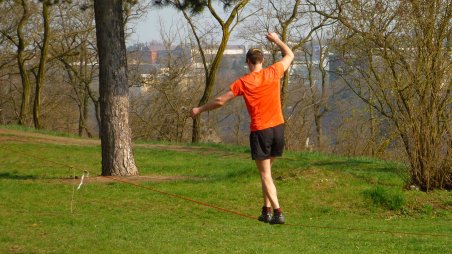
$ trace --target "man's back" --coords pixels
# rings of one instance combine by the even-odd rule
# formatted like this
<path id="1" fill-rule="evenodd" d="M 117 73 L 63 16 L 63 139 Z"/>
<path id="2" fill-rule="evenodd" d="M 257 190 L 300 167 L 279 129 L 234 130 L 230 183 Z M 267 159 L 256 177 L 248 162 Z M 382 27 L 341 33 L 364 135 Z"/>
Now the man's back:
<path id="1" fill-rule="evenodd" d="M 230 87 L 235 96 L 243 95 L 251 120 L 250 131 L 256 131 L 276 126 L 284 123 L 281 107 L 280 94 L 280 80 L 284 72 L 284 66 L 279 62 L 269 67 L 256 72 L 252 72 L 235 81 Z"/>

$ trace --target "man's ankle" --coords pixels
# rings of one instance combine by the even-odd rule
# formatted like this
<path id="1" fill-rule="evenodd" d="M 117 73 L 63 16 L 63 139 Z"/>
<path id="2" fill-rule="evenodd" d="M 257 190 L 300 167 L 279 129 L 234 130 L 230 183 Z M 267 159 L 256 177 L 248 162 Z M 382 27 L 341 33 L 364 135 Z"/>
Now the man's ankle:
<path id="1" fill-rule="evenodd" d="M 262 208 L 262 213 L 271 213 L 271 207 L 268 207 L 264 205 Z"/>

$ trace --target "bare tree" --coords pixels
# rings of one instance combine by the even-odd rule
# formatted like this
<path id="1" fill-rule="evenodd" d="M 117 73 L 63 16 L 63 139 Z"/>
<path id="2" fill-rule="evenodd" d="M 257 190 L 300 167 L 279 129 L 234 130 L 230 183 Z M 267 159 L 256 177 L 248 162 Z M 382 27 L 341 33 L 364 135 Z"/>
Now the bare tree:
<path id="1" fill-rule="evenodd" d="M 46 65 L 48 58 L 48 49 L 49 47 L 51 34 L 50 33 L 50 14 L 49 12 L 51 8 L 49 4 L 43 1 L 41 4 L 41 13 L 43 21 L 43 29 L 42 42 L 40 46 L 40 50 L 39 63 L 36 72 L 34 72 L 35 76 L 35 89 L 33 109 L 33 121 L 35 129 L 41 129 L 41 98 L 42 88 L 44 84 L 45 80 L 46 70 Z"/>
<path id="2" fill-rule="evenodd" d="M 29 75 L 29 71 L 27 67 L 26 61 L 31 59 L 30 53 L 28 55 L 27 49 L 29 42 L 26 35 L 27 26 L 29 19 L 32 14 L 31 5 L 28 0 L 22 0 L 20 1 L 6 1 L 1 4 L 6 13 L 12 13 L 17 14 L 11 22 L 3 27 L 1 32 L 3 36 L 7 38 L 9 42 L 13 44 L 16 48 L 16 54 L 17 64 L 22 83 L 22 90 L 20 112 L 18 123 L 22 125 L 29 124 L 31 109 L 30 105 L 31 97 L 31 84 Z"/>
<path id="3" fill-rule="evenodd" d="M 20 113 L 18 120 L 19 124 L 29 124 L 30 117 L 30 113 L 33 112 L 33 125 L 38 129 L 42 127 L 41 118 L 42 90 L 44 86 L 45 82 L 47 67 L 47 63 L 56 58 L 50 56 L 49 50 L 51 39 L 50 29 L 51 25 L 51 13 L 50 15 L 51 4 L 46 1 L 39 2 L 25 1 L 5 1 L 1 6 L 5 8 L 13 21 L 8 25 L 3 26 L 1 30 L 2 36 L 8 39 L 9 42 L 16 47 L 17 66 L 21 78 L 22 94 Z M 33 107 L 31 108 L 30 102 L 34 95 Z M 34 94 L 31 92 L 33 83 L 35 89 Z M 31 72 L 34 76 L 29 76 Z"/>
<path id="4" fill-rule="evenodd" d="M 190 26 L 198 46 L 205 72 L 205 85 L 203 95 L 197 105 L 202 105 L 208 102 L 212 94 L 215 84 L 216 76 L 222 60 L 224 51 L 234 28 L 246 17 L 241 17 L 240 14 L 247 4 L 248 4 L 249 0 L 223 0 L 217 1 L 223 4 L 224 8 L 230 9 L 228 16 L 224 18 L 222 18 L 215 6 L 215 1 L 209 0 L 188 1 L 176 0 L 168 0 L 165 4 L 169 4 L 182 11 L 184 17 Z M 207 8 L 210 15 L 218 24 L 218 28 L 221 28 L 221 37 L 219 45 L 214 52 L 212 61 L 208 62 L 204 46 L 205 44 L 202 40 L 200 34 L 200 29 L 193 19 L 188 10 L 191 10 L 191 14 L 199 12 L 205 9 Z M 200 142 L 200 134 L 201 122 L 199 117 L 193 118 L 192 142 Z"/>
<path id="5" fill-rule="evenodd" d="M 70 87 L 73 92 L 68 96 L 76 103 L 78 110 L 78 133 L 81 137 L 85 132 L 89 137 L 93 137 L 93 130 L 88 127 L 89 117 L 89 110 L 90 101 L 92 101 L 94 106 L 94 114 L 97 121 L 97 126 L 100 126 L 100 122 L 99 101 L 97 92 L 93 84 L 94 78 L 98 77 L 97 52 L 95 37 L 94 13 L 91 8 L 81 12 L 78 5 L 71 5 L 67 4 L 64 8 L 57 8 L 58 13 L 57 16 L 58 26 L 54 26 L 54 37 L 57 38 L 51 45 L 51 51 L 53 55 L 59 55 L 58 60 L 65 73 L 64 77 L 66 82 Z M 60 52 L 67 52 L 61 55 Z"/>
<path id="6" fill-rule="evenodd" d="M 14 34 L 14 27 L 11 21 L 15 20 L 16 14 L 15 12 L 11 11 L 11 5 L 4 3 L 0 3 L 1 13 L 5 13 L 4 17 L 0 22 L 0 32 L 1 30 L 0 39 L 0 101 L 1 117 L 0 121 L 4 124 L 15 122 L 16 124 L 18 122 L 20 115 L 20 101 L 22 92 L 20 81 L 16 82 L 20 78 L 18 74 L 17 61 L 17 48 L 6 35 Z"/>
<path id="7" fill-rule="evenodd" d="M 329 38 L 325 37 L 326 30 L 318 30 L 314 32 L 314 40 L 305 47 L 303 47 L 303 52 L 307 73 L 307 83 L 309 87 L 308 92 L 309 92 L 310 102 L 312 106 L 312 111 L 315 125 L 316 135 L 316 145 L 319 150 L 324 150 L 324 132 L 323 119 L 329 110 L 328 103 L 328 98 L 330 97 L 330 93 L 328 76 L 328 62 L 329 46 L 326 45 Z"/>
<path id="8" fill-rule="evenodd" d="M 311 2 L 312 6 L 320 14 L 340 22 L 343 46 L 341 50 L 344 66 L 343 75 L 345 80 L 356 95 L 391 122 L 395 127 L 404 147 L 410 167 L 410 183 L 418 185 L 426 191 L 438 188 L 452 188 L 452 147 L 450 111 L 451 106 L 450 91 L 452 84 L 451 46 L 452 30 L 451 22 L 452 16 L 452 0 L 438 0 L 432 1 L 414 0 L 412 1 L 354 1 L 352 5 L 349 1 L 335 1 L 336 13 L 327 13 L 317 3 Z"/>
<path id="9" fill-rule="evenodd" d="M 153 139 L 176 142 L 188 141 L 189 134 L 186 130 L 190 128 L 188 121 L 188 108 L 196 102 L 196 98 L 200 95 L 202 72 L 197 69 L 193 61 L 197 56 L 193 54 L 192 45 L 181 31 L 185 31 L 184 26 L 172 24 L 170 28 L 165 28 L 161 22 L 161 30 L 162 48 L 159 52 L 159 56 L 157 63 L 150 64 L 145 62 L 141 63 L 143 52 L 148 58 L 150 53 L 137 51 L 130 54 L 129 58 L 133 58 L 135 73 L 132 77 L 134 84 L 133 88 L 135 92 L 132 96 L 131 107 L 131 120 L 134 131 L 134 137 L 141 139 Z"/>

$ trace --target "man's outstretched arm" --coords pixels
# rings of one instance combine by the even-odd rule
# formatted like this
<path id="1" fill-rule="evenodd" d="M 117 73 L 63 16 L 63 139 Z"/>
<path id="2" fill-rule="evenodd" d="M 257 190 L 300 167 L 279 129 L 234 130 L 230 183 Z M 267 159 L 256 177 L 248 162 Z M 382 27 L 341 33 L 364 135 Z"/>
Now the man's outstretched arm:
<path id="1" fill-rule="evenodd" d="M 191 117 L 193 118 L 205 111 L 208 111 L 221 107 L 227 103 L 227 102 L 235 97 L 234 93 L 231 91 L 229 91 L 217 97 L 212 101 L 205 104 L 199 107 L 196 107 L 191 110 Z"/>
<path id="2" fill-rule="evenodd" d="M 292 51 L 284 42 L 280 40 L 279 36 L 275 33 L 268 33 L 266 36 L 266 38 L 270 41 L 274 43 L 279 47 L 282 52 L 283 58 L 279 61 L 283 64 L 284 68 L 284 72 L 285 71 L 288 69 L 292 62 L 294 58 L 294 55 Z"/>

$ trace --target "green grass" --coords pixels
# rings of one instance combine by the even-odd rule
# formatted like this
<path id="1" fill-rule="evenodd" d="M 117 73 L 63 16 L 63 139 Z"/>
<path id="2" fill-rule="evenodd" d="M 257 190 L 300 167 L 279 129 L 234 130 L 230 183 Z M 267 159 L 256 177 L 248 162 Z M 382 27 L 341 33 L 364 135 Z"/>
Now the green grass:
<path id="1" fill-rule="evenodd" d="M 288 153 L 274 164 L 274 176 L 280 200 L 289 226 L 272 226 L 134 186 L 117 182 L 95 182 L 89 178 L 72 199 L 73 191 L 79 180 L 68 180 L 74 173 L 79 176 L 87 169 L 92 177 L 100 174 L 100 147 L 50 144 L 15 141 L 2 142 L 0 138 L 0 253 L 376 253 L 450 253 L 452 238 L 451 193 L 446 191 L 424 192 L 403 190 L 404 180 L 400 173 L 404 165 L 365 158 L 349 158 L 311 153 Z M 214 145 L 188 146 L 183 150 L 139 146 L 134 149 L 136 162 L 142 175 L 187 176 L 178 180 L 163 182 L 142 181 L 137 184 L 182 196 L 256 217 L 262 205 L 258 172 L 244 147 Z M 386 193 L 394 193 L 406 201 L 396 209 L 391 209 L 384 203 L 397 198 Z M 369 189 L 387 200 L 380 205 L 369 194 Z M 440 234 L 449 236 L 437 236 L 402 234 L 395 232 L 409 232 L 425 234 Z M 62 165 L 56 165 L 52 161 L 75 166 L 75 170 Z"/>
<path id="2" fill-rule="evenodd" d="M 400 191 L 389 191 L 385 188 L 381 186 L 377 186 L 363 192 L 373 201 L 374 205 L 386 207 L 391 210 L 398 210 L 402 209 L 406 202 L 402 192 Z"/>

